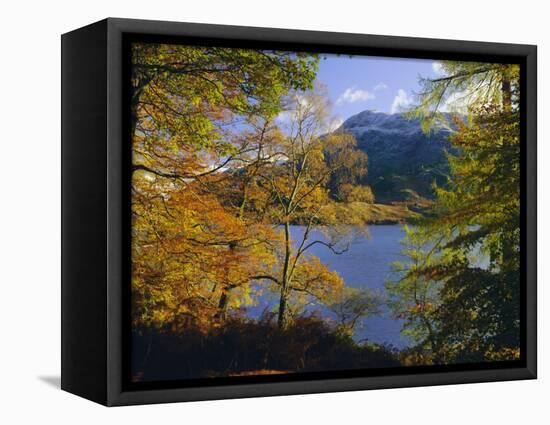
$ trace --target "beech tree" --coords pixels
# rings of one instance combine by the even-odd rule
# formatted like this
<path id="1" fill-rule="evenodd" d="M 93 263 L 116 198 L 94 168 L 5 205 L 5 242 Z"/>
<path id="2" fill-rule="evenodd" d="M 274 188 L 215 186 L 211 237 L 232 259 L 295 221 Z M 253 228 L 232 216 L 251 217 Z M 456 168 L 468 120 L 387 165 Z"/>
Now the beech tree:
<path id="1" fill-rule="evenodd" d="M 199 191 L 193 184 L 185 191 L 168 189 L 162 178 L 134 185 L 134 219 L 132 247 L 134 320 L 136 324 L 156 327 L 171 326 L 176 329 L 192 325 L 204 328 L 223 320 L 228 309 L 251 305 L 256 289 L 251 283 L 251 276 L 261 269 L 265 269 L 276 260 L 266 247 L 277 240 L 277 235 L 271 228 L 244 222 L 223 207 L 215 197 Z"/>
<path id="2" fill-rule="evenodd" d="M 144 170 L 162 177 L 193 178 L 198 175 L 212 174 L 229 163 L 238 150 L 231 142 L 231 134 L 238 130 L 237 125 L 254 116 L 274 116 L 281 110 L 281 99 L 290 89 L 303 90 L 311 88 L 317 67 L 318 59 L 312 55 L 284 52 L 146 43 L 135 43 L 132 49 L 131 133 L 134 155 L 133 170 Z"/>
<path id="3" fill-rule="evenodd" d="M 204 326 L 223 320 L 228 308 L 235 308 L 252 303 L 251 295 L 254 290 L 250 276 L 258 269 L 265 269 L 271 254 L 264 248 L 278 239 L 269 227 L 260 227 L 239 214 L 213 188 L 223 188 L 226 169 L 246 158 L 249 146 L 235 141 L 245 125 L 254 121 L 256 116 L 273 117 L 281 110 L 281 98 L 291 89 L 301 90 L 311 88 L 317 65 L 317 58 L 311 55 L 282 52 L 144 43 L 137 43 L 132 46 L 131 134 L 133 158 L 132 190 L 133 254 L 132 288 L 133 315 L 135 323 L 147 326 L 185 326 L 189 324 Z"/>

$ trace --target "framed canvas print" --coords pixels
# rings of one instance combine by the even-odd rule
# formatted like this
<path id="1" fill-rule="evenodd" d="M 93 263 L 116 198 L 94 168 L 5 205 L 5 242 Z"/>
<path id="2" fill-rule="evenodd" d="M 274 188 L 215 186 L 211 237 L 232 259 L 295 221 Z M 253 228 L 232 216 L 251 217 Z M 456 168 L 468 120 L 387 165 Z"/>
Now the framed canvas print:
<path id="1" fill-rule="evenodd" d="M 115 19 L 108 19 L 62 36 L 62 389 L 107 405 L 116 405 L 536 378 L 536 46 Z"/>

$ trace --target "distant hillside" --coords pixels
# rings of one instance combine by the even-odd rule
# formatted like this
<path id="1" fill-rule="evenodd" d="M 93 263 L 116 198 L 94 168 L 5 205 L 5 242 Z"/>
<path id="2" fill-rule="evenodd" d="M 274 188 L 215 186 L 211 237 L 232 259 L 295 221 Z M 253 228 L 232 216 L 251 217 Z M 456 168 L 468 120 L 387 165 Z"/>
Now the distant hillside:
<path id="1" fill-rule="evenodd" d="M 365 111 L 351 117 L 343 123 L 342 128 L 356 137 L 359 149 L 367 153 L 369 160 L 368 175 L 365 182 L 372 187 L 377 202 L 383 203 L 412 200 L 418 195 L 429 198 L 433 196 L 431 185 L 434 180 L 440 184 L 444 183 L 448 167 L 445 152 L 451 148 L 448 138 L 449 130 L 432 131 L 429 135 L 422 132 L 419 120 L 408 120 L 401 114 L 391 114 L 369 111 Z"/>

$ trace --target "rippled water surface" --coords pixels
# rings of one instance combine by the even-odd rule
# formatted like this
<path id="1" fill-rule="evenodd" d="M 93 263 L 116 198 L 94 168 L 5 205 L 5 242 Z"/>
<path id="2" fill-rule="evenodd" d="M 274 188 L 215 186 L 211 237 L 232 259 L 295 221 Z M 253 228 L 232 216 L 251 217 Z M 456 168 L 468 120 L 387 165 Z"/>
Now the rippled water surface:
<path id="1" fill-rule="evenodd" d="M 307 252 L 316 256 L 331 269 L 337 271 L 342 277 L 348 286 L 359 288 L 370 288 L 375 290 L 384 291 L 385 280 L 391 276 L 391 264 L 396 261 L 405 261 L 401 253 L 403 247 L 400 242 L 405 235 L 403 225 L 374 225 L 368 227 L 368 237 L 362 236 L 356 239 L 347 252 L 336 255 L 323 245 L 315 245 Z M 393 319 L 387 310 L 381 317 L 366 318 L 356 331 L 355 340 L 367 339 L 374 342 L 391 344 L 396 347 L 403 348 L 409 344 L 407 338 L 401 335 L 402 320 Z M 249 315 L 258 316 L 266 308 L 266 304 L 275 305 L 276 299 L 268 300 L 264 298 L 260 305 L 249 309 Z M 300 240 L 305 228 L 301 226 L 292 226 L 292 235 L 295 240 Z M 325 238 L 320 231 L 315 231 L 310 235 L 311 240 Z"/>

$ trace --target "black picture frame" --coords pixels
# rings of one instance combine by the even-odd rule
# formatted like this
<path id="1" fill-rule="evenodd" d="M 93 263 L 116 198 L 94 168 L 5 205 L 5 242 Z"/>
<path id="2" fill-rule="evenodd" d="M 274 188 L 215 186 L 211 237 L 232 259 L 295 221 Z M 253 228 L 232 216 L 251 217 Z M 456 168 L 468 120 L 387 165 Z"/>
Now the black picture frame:
<path id="1" fill-rule="evenodd" d="M 537 371 L 536 228 L 537 46 L 525 45 L 321 32 L 109 18 L 62 35 L 62 381 L 62 389 L 108 406 L 372 389 L 527 379 L 535 379 Z M 521 65 L 521 244 L 522 283 L 521 300 L 521 359 L 517 361 L 466 365 L 430 366 L 385 370 L 324 372 L 319 374 L 228 378 L 197 381 L 131 384 L 129 378 L 129 303 L 130 231 L 129 166 L 130 156 L 127 127 L 129 110 L 127 106 L 128 43 L 133 40 L 155 40 L 164 42 L 213 43 L 226 46 L 344 53 L 407 58 L 451 59 L 517 63 Z"/>

